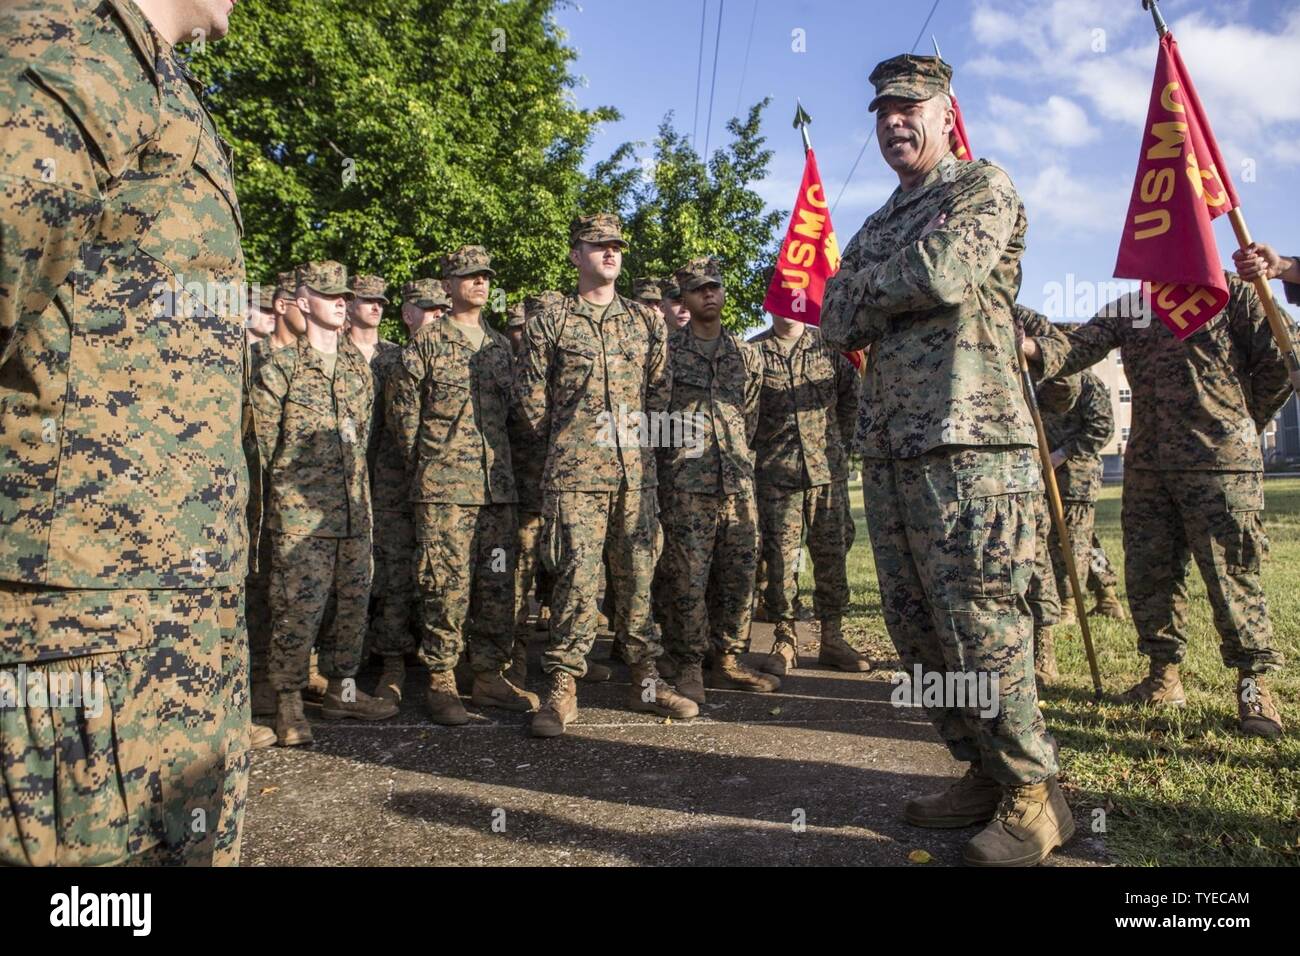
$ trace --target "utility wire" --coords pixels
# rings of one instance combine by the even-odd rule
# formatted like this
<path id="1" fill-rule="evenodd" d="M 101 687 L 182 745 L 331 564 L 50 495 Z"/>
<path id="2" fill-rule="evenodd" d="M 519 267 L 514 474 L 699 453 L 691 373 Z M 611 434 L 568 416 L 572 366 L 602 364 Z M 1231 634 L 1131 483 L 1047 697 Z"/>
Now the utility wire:
<path id="1" fill-rule="evenodd" d="M 702 70 L 702 60 L 704 44 L 705 17 L 707 12 L 708 0 L 703 0 L 701 14 L 701 25 L 699 31 L 699 47 L 697 57 L 697 78 L 693 122 L 693 130 L 691 140 L 693 147 L 697 142 L 699 103 L 701 86 Z"/>
<path id="2" fill-rule="evenodd" d="M 832 216 L 864 155 L 867 148 L 875 137 L 875 130 L 874 126 L 868 138 L 864 143 L 844 183 L 841 187 L 831 208 Z M 935 0 L 919 31 L 910 52 L 914 54 L 941 0 Z"/>
<path id="3" fill-rule="evenodd" d="M 758 10 L 759 0 L 754 0 L 751 20 L 737 95 L 736 107 L 733 114 L 738 117 L 741 106 L 743 90 L 745 81 L 757 14 Z"/>
<path id="4" fill-rule="evenodd" d="M 711 128 L 711 121 L 718 65 L 721 28 L 725 6 L 725 0 L 719 0 L 719 12 L 715 36 L 715 45 L 708 111 L 708 117 L 706 121 L 705 147 L 702 156 L 707 165 L 708 150 Z"/>

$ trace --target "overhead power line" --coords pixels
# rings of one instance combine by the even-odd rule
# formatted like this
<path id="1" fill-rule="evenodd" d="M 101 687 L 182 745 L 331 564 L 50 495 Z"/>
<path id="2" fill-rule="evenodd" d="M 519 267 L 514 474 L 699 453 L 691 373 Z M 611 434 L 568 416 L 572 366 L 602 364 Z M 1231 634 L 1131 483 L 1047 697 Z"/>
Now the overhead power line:
<path id="1" fill-rule="evenodd" d="M 725 7 L 725 0 L 719 0 L 719 12 L 715 35 L 715 44 L 710 92 L 709 99 L 708 114 L 706 122 L 705 147 L 702 156 L 707 164 L 708 150 L 711 128 L 711 121 L 717 75 L 721 28 Z"/>

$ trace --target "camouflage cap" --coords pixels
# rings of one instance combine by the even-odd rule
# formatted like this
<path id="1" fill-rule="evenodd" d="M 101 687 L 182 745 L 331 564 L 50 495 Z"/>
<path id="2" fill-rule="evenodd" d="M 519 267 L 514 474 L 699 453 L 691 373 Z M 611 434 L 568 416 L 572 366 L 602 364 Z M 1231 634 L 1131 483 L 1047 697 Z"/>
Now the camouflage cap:
<path id="1" fill-rule="evenodd" d="M 871 72 L 869 80 L 875 88 L 876 94 L 869 104 L 869 111 L 875 111 L 881 98 L 896 97 L 909 100 L 926 100 L 940 93 L 949 93 L 952 70 L 951 66 L 936 56 L 920 56 L 905 54 L 882 61 Z"/>
<path id="2" fill-rule="evenodd" d="M 443 278 L 470 276 L 483 273 L 495 278 L 496 272 L 490 268 L 491 257 L 481 245 L 463 245 L 451 253 L 443 256 L 441 265 Z"/>
<path id="3" fill-rule="evenodd" d="M 545 309 L 560 304 L 564 298 L 563 294 L 557 291 L 545 291 L 539 294 L 527 296 L 524 301 L 525 317 L 531 318 Z"/>
<path id="4" fill-rule="evenodd" d="M 348 287 L 346 266 L 336 261 L 328 260 L 309 262 L 299 270 L 299 284 L 320 295 L 353 297 L 353 293 Z"/>
<path id="5" fill-rule="evenodd" d="M 633 298 L 645 302 L 659 302 L 663 297 L 661 280 L 651 277 L 643 277 L 635 280 L 633 284 Z"/>
<path id="6" fill-rule="evenodd" d="M 451 304 L 450 299 L 442 285 L 438 280 L 429 277 L 406 282 L 402 288 L 402 294 L 403 302 L 415 305 L 420 308 L 450 308 Z"/>
<path id="7" fill-rule="evenodd" d="M 278 273 L 276 285 L 274 291 L 274 298 L 294 298 L 296 295 L 296 290 L 298 285 L 296 268 L 290 270 Z"/>
<path id="8" fill-rule="evenodd" d="M 710 284 L 722 284 L 722 277 L 719 263 L 714 257 L 695 257 L 675 271 L 675 278 L 678 286 L 682 292 L 689 292 Z"/>
<path id="9" fill-rule="evenodd" d="M 525 308 L 524 303 L 518 302 L 509 306 L 507 310 L 507 328 L 523 327 L 525 324 Z"/>
<path id="10" fill-rule="evenodd" d="M 675 301 L 680 299 L 681 290 L 677 284 L 676 276 L 670 276 L 662 280 L 661 285 L 662 298 Z"/>
<path id="11" fill-rule="evenodd" d="M 599 243 L 617 241 L 626 249 L 629 245 L 623 237 L 620 218 L 612 213 L 598 213 L 596 214 L 576 217 L 570 224 L 570 246 L 575 245 L 579 242 Z"/>
<path id="12" fill-rule="evenodd" d="M 249 287 L 249 302 L 261 309 L 269 311 L 274 310 L 274 299 L 280 293 L 277 287 L 268 282 L 254 284 Z"/>
<path id="13" fill-rule="evenodd" d="M 356 297 L 363 299 L 379 300 L 387 305 L 389 301 L 385 294 L 386 290 L 386 282 L 381 276 L 362 274 L 364 275 L 353 275 L 347 284 Z"/>

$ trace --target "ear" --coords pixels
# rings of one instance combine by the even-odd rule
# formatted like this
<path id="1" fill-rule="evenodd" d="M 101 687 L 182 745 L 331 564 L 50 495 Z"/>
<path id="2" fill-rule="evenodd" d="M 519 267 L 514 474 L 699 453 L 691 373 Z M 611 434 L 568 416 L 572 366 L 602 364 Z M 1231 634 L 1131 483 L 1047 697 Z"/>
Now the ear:
<path id="1" fill-rule="evenodd" d="M 570 247 L 569 254 L 569 261 L 575 268 L 578 267 L 580 260 L 580 246 L 575 245 Z"/>
<path id="2" fill-rule="evenodd" d="M 296 303 L 301 313 L 305 316 L 310 313 L 310 300 L 307 296 L 299 295 L 296 299 Z"/>

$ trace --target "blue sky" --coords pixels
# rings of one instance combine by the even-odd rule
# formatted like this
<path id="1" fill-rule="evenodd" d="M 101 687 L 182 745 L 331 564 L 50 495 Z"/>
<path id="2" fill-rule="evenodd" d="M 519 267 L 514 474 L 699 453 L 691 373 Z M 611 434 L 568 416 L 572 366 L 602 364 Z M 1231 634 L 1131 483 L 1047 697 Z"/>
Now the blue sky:
<path id="1" fill-rule="evenodd" d="M 976 153 L 1005 167 L 1024 197 L 1029 223 L 1021 301 L 1065 319 L 1088 319 L 1111 278 L 1137 161 L 1156 57 L 1155 28 L 1138 0 L 941 0 L 917 52 L 930 53 L 932 32 L 955 71 L 953 82 Z M 581 5 L 560 9 L 557 19 L 579 54 L 574 70 L 586 79 L 576 96 L 582 106 L 613 105 L 625 118 L 600 129 L 591 156 L 599 159 L 624 140 L 649 142 L 669 109 L 679 130 L 697 129 L 697 149 L 726 141 L 725 120 L 765 96 L 772 97 L 763 128 L 775 153 L 768 179 L 755 186 L 772 208 L 790 209 L 802 170 L 802 145 L 791 124 L 797 95 L 814 119 L 810 132 L 830 197 L 837 197 L 872 130 L 867 77 L 877 61 L 909 50 L 934 0 L 905 3 L 858 0 L 581 0 Z M 1300 2 L 1277 0 L 1165 0 L 1160 4 L 1210 118 L 1254 237 L 1300 254 Z M 833 214 L 841 247 L 897 185 L 872 139 Z M 1235 242 L 1225 216 L 1215 223 L 1221 256 L 1228 267 Z M 706 123 L 716 36 L 719 43 L 711 125 Z M 695 106 L 703 11 L 704 45 L 698 112 Z M 1058 294 L 1072 287 L 1074 300 Z"/>

